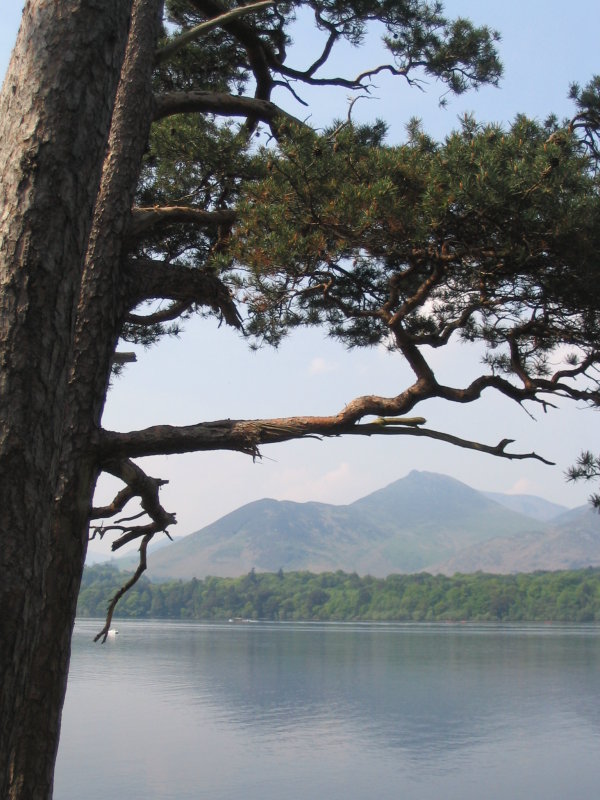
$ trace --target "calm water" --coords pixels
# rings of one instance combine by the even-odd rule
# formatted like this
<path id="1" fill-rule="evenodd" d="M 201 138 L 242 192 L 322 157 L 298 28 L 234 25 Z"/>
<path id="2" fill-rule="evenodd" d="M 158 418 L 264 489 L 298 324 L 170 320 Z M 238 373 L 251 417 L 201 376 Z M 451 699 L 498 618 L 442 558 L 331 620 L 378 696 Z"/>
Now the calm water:
<path id="1" fill-rule="evenodd" d="M 553 800 L 591 800 L 600 794 L 600 627 L 428 625 L 276 624 L 218 625 L 118 621 L 119 636 L 100 647 L 91 641 L 99 622 L 77 623 L 55 787 L 55 800 L 185 800 L 199 798 L 214 800 L 434 800 Z"/>

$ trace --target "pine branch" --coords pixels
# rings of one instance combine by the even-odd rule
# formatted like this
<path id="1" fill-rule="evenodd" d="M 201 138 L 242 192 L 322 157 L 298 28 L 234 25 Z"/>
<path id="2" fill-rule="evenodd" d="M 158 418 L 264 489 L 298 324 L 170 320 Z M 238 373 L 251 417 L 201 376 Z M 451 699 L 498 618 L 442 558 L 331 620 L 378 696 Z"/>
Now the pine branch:
<path id="1" fill-rule="evenodd" d="M 590 367 L 597 366 L 600 361 L 600 351 L 591 351 L 578 365 L 574 365 L 571 369 L 562 369 L 555 372 L 550 379 L 554 384 L 566 378 L 573 378 L 580 375 L 584 375 Z"/>
<path id="2" fill-rule="evenodd" d="M 296 126 L 306 126 L 303 122 L 292 115 L 286 112 L 274 103 L 264 99 L 198 90 L 176 91 L 156 95 L 154 121 L 182 113 L 212 113 L 227 117 L 249 117 L 269 124 L 274 135 L 277 135 L 282 123 L 290 123 Z"/>
<path id="3" fill-rule="evenodd" d="M 159 48 L 156 54 L 156 63 L 160 63 L 166 60 L 193 41 L 208 33 L 217 27 L 222 27 L 244 15 L 263 10 L 265 8 L 275 4 L 275 0 L 260 0 L 260 2 L 238 7 L 225 12 L 194 27 L 182 33 L 166 45 Z"/>
<path id="4" fill-rule="evenodd" d="M 191 308 L 192 303 L 183 301 L 178 301 L 171 304 L 165 309 L 149 314 L 145 315 L 130 313 L 125 319 L 125 323 L 133 325 L 155 325 L 174 320 L 179 318 Z"/>
<path id="5" fill-rule="evenodd" d="M 269 46 L 243 18 L 236 18 L 222 24 L 223 29 L 235 38 L 245 49 L 248 57 L 248 61 L 256 82 L 255 97 L 265 100 L 269 99 L 273 86 L 273 79 L 271 74 L 270 67 L 275 60 L 274 54 Z M 221 17 L 230 10 L 220 2 L 213 0 L 189 0 L 190 4 L 204 15 L 212 19 Z"/>
<path id="6" fill-rule="evenodd" d="M 196 269 L 176 264 L 139 258 L 131 260 L 125 268 L 125 278 L 128 289 L 130 309 L 134 308 L 143 301 L 153 299 L 166 299 L 189 305 L 209 306 L 215 311 L 221 314 L 224 320 L 233 327 L 241 329 L 241 322 L 236 305 L 229 290 L 216 274 L 208 270 Z"/>
<path id="7" fill-rule="evenodd" d="M 232 225 L 236 218 L 235 211 L 227 209 L 209 211 L 191 206 L 172 206 L 160 207 L 156 206 L 148 208 L 142 207 L 134 207 L 131 213 L 128 235 L 130 239 L 138 239 L 157 227 L 171 224 L 188 223 L 203 227 L 215 225 Z"/>
<path id="8" fill-rule="evenodd" d="M 223 420 L 179 427 L 162 425 L 127 433 L 105 431 L 101 432 L 100 451 L 109 457 L 137 457 L 161 454 L 208 451 L 220 449 L 235 451 L 247 454 L 254 458 L 261 458 L 260 446 L 298 439 L 335 437 L 343 435 L 378 436 L 416 436 L 436 439 L 461 447 L 509 459 L 537 459 L 548 465 L 553 463 L 535 453 L 509 453 L 505 448 L 515 440 L 503 439 L 498 445 L 489 445 L 455 436 L 449 433 L 418 427 L 419 423 L 395 419 L 380 418 L 371 423 L 359 424 L 343 419 L 343 414 L 336 417 L 299 417 L 257 420 Z"/>
<path id="9" fill-rule="evenodd" d="M 117 352 L 113 353 L 112 362 L 113 367 L 121 367 L 127 363 L 135 363 L 137 360 L 137 355 L 133 352 Z"/>

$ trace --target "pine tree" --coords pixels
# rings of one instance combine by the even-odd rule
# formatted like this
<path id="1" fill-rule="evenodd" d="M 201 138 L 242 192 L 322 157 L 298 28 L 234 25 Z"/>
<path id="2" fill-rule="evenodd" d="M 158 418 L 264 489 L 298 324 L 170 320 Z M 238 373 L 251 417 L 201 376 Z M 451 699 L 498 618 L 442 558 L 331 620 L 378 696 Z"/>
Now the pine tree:
<path id="1" fill-rule="evenodd" d="M 349 117 L 317 132 L 297 116 L 300 86 L 338 86 L 359 94 L 382 69 L 412 84 L 429 75 L 457 93 L 498 79 L 501 71 L 491 30 L 446 19 L 438 3 L 384 0 L 263 2 L 242 8 L 208 0 L 158 0 L 29 0 L 0 99 L 0 366 L 0 566 L 0 795 L 15 800 L 50 797 L 69 657 L 70 639 L 89 532 L 116 535 L 113 548 L 139 538 L 141 575 L 150 539 L 176 522 L 159 500 L 160 479 L 146 475 L 134 459 L 151 454 L 228 448 L 259 457 L 261 445 L 310 436 L 383 435 L 432 437 L 509 459 L 541 456 L 508 451 L 508 439 L 491 446 L 428 428 L 413 410 L 432 396 L 460 403 L 473 402 L 489 387 L 518 402 L 549 403 L 555 394 L 593 403 L 600 397 L 592 369 L 598 362 L 596 254 L 599 225 L 597 172 L 598 82 L 573 90 L 574 119 L 540 124 L 522 117 L 507 131 L 466 120 L 460 131 L 438 144 L 412 123 L 406 143 L 388 145 L 383 122 L 359 127 Z M 394 397 L 363 396 L 330 417 L 205 422 L 182 428 L 162 426 L 121 434 L 102 429 L 101 420 L 110 374 L 128 361 L 117 342 L 156 343 L 196 312 L 215 317 L 257 341 L 276 343 L 296 325 L 320 325 L 351 347 L 384 342 L 411 366 L 415 381 Z M 424 346 L 438 348 L 457 338 L 484 343 L 489 354 L 479 377 L 464 388 L 440 384 L 426 359 Z M 357 76 L 331 75 L 327 59 L 340 40 L 359 46 L 373 22 L 384 30 L 385 63 Z M 309 9 L 324 43 L 308 68 L 295 68 L 289 29 L 301 9 Z M 103 471 L 118 477 L 125 486 L 107 507 L 92 507 L 95 482 Z M 289 111 L 273 103 L 274 88 L 289 89 Z M 254 135 L 266 126 L 272 138 L 262 149 Z M 127 504 L 137 501 L 147 520 L 140 522 Z"/>

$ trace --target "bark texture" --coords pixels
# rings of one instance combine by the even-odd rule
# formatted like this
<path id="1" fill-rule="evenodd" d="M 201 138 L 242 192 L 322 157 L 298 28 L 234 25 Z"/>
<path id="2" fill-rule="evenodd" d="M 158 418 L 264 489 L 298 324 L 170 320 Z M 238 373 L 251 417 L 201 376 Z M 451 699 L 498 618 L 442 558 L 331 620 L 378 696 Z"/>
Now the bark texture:
<path id="1" fill-rule="evenodd" d="M 29 0 L 25 7 L 22 24 L 0 97 L 0 537 L 0 797 L 12 800 L 46 800 L 52 796 L 53 773 L 70 652 L 70 641 L 87 539 L 87 520 L 97 467 L 90 443 L 99 419 L 110 362 L 112 337 L 109 320 L 106 345 L 81 356 L 88 344 L 79 335 L 86 312 L 85 301 L 95 290 L 92 285 L 93 261 L 86 260 L 119 79 L 125 54 L 132 0 Z"/>

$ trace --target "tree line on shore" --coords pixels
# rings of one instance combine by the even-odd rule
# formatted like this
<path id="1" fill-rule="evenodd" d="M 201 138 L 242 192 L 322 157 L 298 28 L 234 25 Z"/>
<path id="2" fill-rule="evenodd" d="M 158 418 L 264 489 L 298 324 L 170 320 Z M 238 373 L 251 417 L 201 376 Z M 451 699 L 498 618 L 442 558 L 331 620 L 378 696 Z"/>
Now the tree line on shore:
<path id="1" fill-rule="evenodd" d="M 142 618 L 216 620 L 239 618 L 259 620 L 384 621 L 536 621 L 591 622 L 600 621 L 600 569 L 589 569 L 505 575 L 479 573 L 448 576 L 424 573 L 391 575 L 384 579 L 345 573 L 341 571 L 316 574 L 305 572 L 250 573 L 236 578 L 211 577 L 155 584 L 144 578 L 120 602 L 115 616 L 123 618 Z M 122 583 L 124 575 L 114 565 L 104 564 L 87 568 L 84 573 L 77 611 L 79 617 L 103 617 L 110 599 Z"/>

